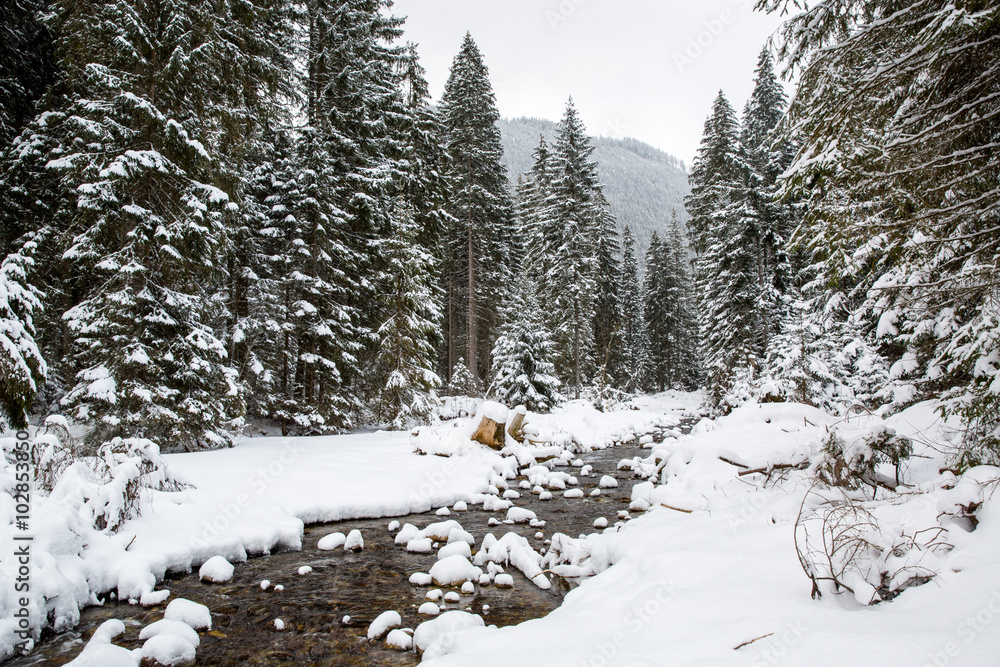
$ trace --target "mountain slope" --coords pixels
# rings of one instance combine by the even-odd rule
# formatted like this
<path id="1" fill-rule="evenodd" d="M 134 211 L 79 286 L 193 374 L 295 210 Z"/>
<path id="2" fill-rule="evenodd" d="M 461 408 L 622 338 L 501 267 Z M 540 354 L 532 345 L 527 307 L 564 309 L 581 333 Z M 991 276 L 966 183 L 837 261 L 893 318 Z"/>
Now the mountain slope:
<path id="1" fill-rule="evenodd" d="M 668 228 L 672 210 L 676 210 L 678 221 L 687 222 L 687 215 L 683 206 L 683 198 L 690 191 L 683 163 L 674 157 L 636 139 L 613 139 L 597 137 L 592 139 L 596 149 L 592 157 L 598 163 L 600 178 L 612 211 L 618 222 L 620 231 L 628 224 L 636 238 L 638 255 L 642 263 L 654 229 L 661 232 Z M 550 143 L 554 143 L 556 124 L 551 121 L 534 118 L 503 119 L 500 123 L 505 164 L 512 183 L 517 183 L 518 175 L 529 171 L 533 162 L 532 154 L 543 134 Z"/>

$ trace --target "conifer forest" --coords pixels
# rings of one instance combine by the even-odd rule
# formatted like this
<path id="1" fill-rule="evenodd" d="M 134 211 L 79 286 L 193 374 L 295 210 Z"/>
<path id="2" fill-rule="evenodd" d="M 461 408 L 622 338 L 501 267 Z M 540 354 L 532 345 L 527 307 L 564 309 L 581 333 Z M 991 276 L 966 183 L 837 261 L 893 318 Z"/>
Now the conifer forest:
<path id="1" fill-rule="evenodd" d="M 507 52 L 465 27 L 451 36 L 450 69 L 428 57 L 392 0 L 0 0 L 0 662 L 73 665 L 386 664 L 410 666 L 808 664 L 995 665 L 1000 613 L 1000 400 L 1000 4 L 994 0 L 727 0 L 686 48 L 673 31 L 677 67 L 709 67 L 761 15 L 781 24 L 742 64 L 747 93 L 676 91 L 676 105 L 710 111 L 688 162 L 592 121 L 593 90 L 557 99 L 562 118 L 508 117 L 501 103 L 542 93 L 491 73 L 538 33 L 510 34 Z M 625 24 L 635 45 L 660 9 L 632 14 L 610 0 L 539 0 L 537 16 L 556 64 L 572 38 L 603 58 L 632 52 L 601 40 Z M 642 92 L 656 89 L 637 64 L 586 73 L 596 87 L 631 79 Z M 491 3 L 488 19 L 507 26 L 511 6 Z M 463 11 L 484 18 L 487 4 L 463 0 Z M 697 3 L 669 3 L 680 21 Z M 615 27 L 594 19 L 614 3 Z"/>

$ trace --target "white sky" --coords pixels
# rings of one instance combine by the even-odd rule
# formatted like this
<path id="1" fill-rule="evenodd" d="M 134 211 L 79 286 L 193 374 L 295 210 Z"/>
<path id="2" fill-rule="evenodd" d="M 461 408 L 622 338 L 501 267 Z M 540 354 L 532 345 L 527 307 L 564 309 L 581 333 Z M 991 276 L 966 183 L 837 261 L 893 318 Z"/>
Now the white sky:
<path id="1" fill-rule="evenodd" d="M 590 134 L 614 137 L 633 136 L 670 153 L 690 164 L 713 100 L 720 87 L 739 113 L 752 89 L 753 73 L 760 48 L 781 23 L 780 17 L 751 11 L 755 0 L 396 0 L 392 13 L 407 17 L 404 40 L 416 42 L 435 101 L 439 100 L 452 62 L 466 31 L 470 31 L 483 54 L 490 73 L 502 117 L 534 116 L 559 121 L 571 94 Z"/>

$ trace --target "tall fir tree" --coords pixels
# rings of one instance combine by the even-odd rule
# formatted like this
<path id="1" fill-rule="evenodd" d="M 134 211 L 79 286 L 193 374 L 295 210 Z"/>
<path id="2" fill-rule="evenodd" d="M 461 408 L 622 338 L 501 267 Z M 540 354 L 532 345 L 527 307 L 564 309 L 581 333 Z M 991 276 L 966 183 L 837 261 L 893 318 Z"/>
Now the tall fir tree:
<path id="1" fill-rule="evenodd" d="M 593 329 L 596 363 L 615 388 L 623 388 L 627 382 L 627 372 L 624 365 L 623 348 L 623 325 L 622 302 L 620 290 L 621 280 L 620 244 L 616 221 L 604 199 L 599 204 L 602 209 L 595 252 L 597 266 L 595 286 L 596 290 Z"/>
<path id="2" fill-rule="evenodd" d="M 514 247 L 513 207 L 509 192 L 498 125 L 499 116 L 487 68 L 471 34 L 466 34 L 460 51 L 453 63 L 441 104 L 447 151 L 450 160 L 448 173 L 452 194 L 449 212 L 454 220 L 445 233 L 446 256 L 444 273 L 448 315 L 447 320 L 448 368 L 452 367 L 460 354 L 465 354 L 471 374 L 478 380 L 488 365 L 488 357 L 494 340 L 497 315 L 509 278 L 512 258 L 518 254 Z"/>
<path id="3" fill-rule="evenodd" d="M 37 102 L 46 92 L 55 79 L 52 36 L 42 20 L 46 4 L 39 0 L 8 0 L 0 6 L 0 152 L 6 149 L 8 145 L 35 116 Z M 6 247 L 0 244 L 0 252 L 5 253 Z"/>
<path id="4" fill-rule="evenodd" d="M 743 229 L 738 224 L 745 207 L 744 169 L 739 146 L 739 127 L 734 110 L 720 90 L 705 125 L 702 141 L 690 173 L 691 193 L 684 202 L 690 216 L 692 245 L 696 255 L 696 289 L 698 297 L 699 337 L 710 400 L 717 406 L 734 383 L 752 373 L 757 361 L 754 313 L 755 284 L 751 272 L 754 259 Z"/>
<path id="5" fill-rule="evenodd" d="M 557 138 L 553 160 L 554 174 L 551 192 L 542 211 L 541 225 L 544 248 L 550 259 L 548 270 L 539 289 L 544 293 L 547 324 L 553 335 L 557 371 L 577 397 L 593 370 L 595 359 L 594 324 L 599 269 L 597 251 L 606 218 L 606 205 L 599 181 L 596 163 L 590 159 L 594 149 L 571 99 L 563 118 L 557 127 Z"/>

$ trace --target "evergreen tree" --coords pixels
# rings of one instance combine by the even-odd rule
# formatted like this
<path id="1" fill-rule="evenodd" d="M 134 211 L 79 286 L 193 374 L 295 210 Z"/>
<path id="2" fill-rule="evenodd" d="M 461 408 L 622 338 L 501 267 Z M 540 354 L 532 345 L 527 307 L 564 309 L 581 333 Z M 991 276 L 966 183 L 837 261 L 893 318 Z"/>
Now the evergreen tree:
<path id="1" fill-rule="evenodd" d="M 9 143 L 35 116 L 37 102 L 47 90 L 55 78 L 55 67 L 53 59 L 51 34 L 41 21 L 45 3 L 38 0 L 6 0 L 0 7 L 0 152 L 6 149 Z M 5 246 L 0 245 L 0 251 L 5 250 Z"/>
<path id="2" fill-rule="evenodd" d="M 534 412 L 547 412 L 557 405 L 560 399 L 558 392 L 559 382 L 555 375 L 555 368 L 550 359 L 552 343 L 543 323 L 531 282 L 522 275 L 504 310 L 504 321 L 493 350 L 493 388 L 500 401 L 510 406 L 523 405 Z"/>
<path id="3" fill-rule="evenodd" d="M 446 387 L 447 393 L 452 396 L 459 396 L 478 397 L 481 393 L 480 383 L 473 377 L 464 358 L 459 357 L 455 365 L 451 370 L 451 377 L 449 382 Z"/>
<path id="4" fill-rule="evenodd" d="M 595 361 L 594 320 L 596 313 L 598 266 L 597 249 L 606 218 L 605 203 L 599 182 L 596 163 L 590 160 L 593 148 L 571 99 L 565 114 L 557 129 L 552 190 L 543 210 L 541 223 L 544 248 L 550 259 L 550 264 L 540 289 L 545 295 L 547 324 L 553 335 L 557 371 L 579 398 L 581 388 L 591 373 Z"/>
<path id="5" fill-rule="evenodd" d="M 551 194 L 555 172 L 554 160 L 548 144 L 542 135 L 533 154 L 534 162 L 526 180 L 519 187 L 516 213 L 519 233 L 524 242 L 524 255 L 521 261 L 522 269 L 526 275 L 536 286 L 544 284 L 553 259 L 549 253 L 545 243 L 545 208 Z M 545 294 L 541 292 L 536 295 L 542 313 L 546 312 Z"/>
<path id="6" fill-rule="evenodd" d="M 622 362 L 624 373 L 623 391 L 633 393 L 639 391 L 643 383 L 642 372 L 646 363 L 646 335 L 643 310 L 643 299 L 638 276 L 638 265 L 635 255 L 635 240 L 630 228 L 626 226 L 622 237 L 623 255 L 621 265 L 619 293 L 621 297 L 621 316 L 622 320 L 621 335 Z"/>
<path id="7" fill-rule="evenodd" d="M 624 387 L 627 381 L 627 374 L 624 364 L 622 341 L 623 333 L 622 307 L 620 290 L 621 278 L 621 267 L 619 257 L 621 251 L 615 218 L 611 215 L 606 200 L 600 203 L 603 210 L 598 231 L 597 245 L 595 251 L 597 267 L 596 279 L 595 312 L 593 323 L 596 361 L 615 388 Z"/>
<path id="8" fill-rule="evenodd" d="M 699 337 L 703 362 L 706 368 L 710 400 L 718 405 L 729 388 L 740 378 L 749 377 L 757 363 L 755 317 L 755 299 L 754 262 L 746 228 L 738 223 L 745 214 L 744 166 L 739 154 L 739 128 L 734 111 L 720 90 L 705 126 L 703 137 L 690 174 L 691 192 L 685 202 L 690 218 L 692 245 L 696 255 L 696 290 L 698 295 Z"/>
<path id="9" fill-rule="evenodd" d="M 468 33 L 453 64 L 441 104 L 447 151 L 450 159 L 448 173 L 452 194 L 449 211 L 454 221 L 445 232 L 446 256 L 444 271 L 448 304 L 447 333 L 449 367 L 463 349 L 467 353 L 468 368 L 475 379 L 480 379 L 480 357 L 487 357 L 492 347 L 496 317 L 509 277 L 511 259 L 519 254 L 513 247 L 513 213 L 498 126 L 499 116 L 487 70 L 479 50 Z"/>
<path id="10" fill-rule="evenodd" d="M 27 427 L 28 414 L 40 383 L 46 378 L 46 364 L 36 344 L 33 320 L 34 314 L 42 309 L 38 291 L 31 284 L 28 278 L 33 262 L 30 254 L 34 249 L 33 244 L 27 244 L 21 251 L 7 255 L 0 265 L 0 426 L 9 426 L 20 429 Z"/>
<path id="11" fill-rule="evenodd" d="M 395 217 L 391 235 L 383 241 L 383 254 L 390 268 L 379 283 L 387 287 L 380 297 L 384 320 L 378 331 L 380 341 L 377 364 L 383 388 L 379 398 L 380 418 L 389 422 L 395 428 L 403 428 L 409 421 L 426 419 L 437 401 L 432 391 L 442 384 L 433 370 L 440 313 L 438 288 L 433 270 L 434 259 L 417 241 L 420 230 L 411 211 L 402 207 Z"/>

